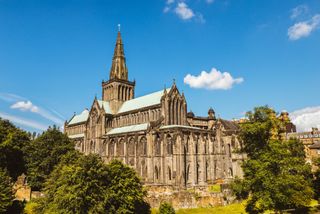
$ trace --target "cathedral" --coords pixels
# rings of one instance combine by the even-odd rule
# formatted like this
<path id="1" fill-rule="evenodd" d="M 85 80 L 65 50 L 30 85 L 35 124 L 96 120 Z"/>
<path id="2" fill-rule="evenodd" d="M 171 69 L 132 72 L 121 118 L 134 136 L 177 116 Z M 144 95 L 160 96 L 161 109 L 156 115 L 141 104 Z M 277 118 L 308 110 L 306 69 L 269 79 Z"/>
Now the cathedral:
<path id="1" fill-rule="evenodd" d="M 227 181 L 237 176 L 242 177 L 241 164 L 245 157 L 239 152 L 242 146 L 236 137 L 240 127 L 235 122 L 216 118 L 214 109 L 210 108 L 207 116 L 197 116 L 187 110 L 187 101 L 174 82 L 170 88 L 166 88 L 140 97 L 135 97 L 135 90 L 136 82 L 128 80 L 128 71 L 120 30 L 117 37 L 108 81 L 102 81 L 102 99 L 95 97 L 90 109 L 85 109 L 82 113 L 75 115 L 65 123 L 64 129 L 66 134 L 76 142 L 76 149 L 85 154 L 96 153 L 107 163 L 113 159 L 117 159 L 134 168 L 146 186 L 165 186 L 178 189 L 201 188 L 213 184 L 218 181 Z"/>

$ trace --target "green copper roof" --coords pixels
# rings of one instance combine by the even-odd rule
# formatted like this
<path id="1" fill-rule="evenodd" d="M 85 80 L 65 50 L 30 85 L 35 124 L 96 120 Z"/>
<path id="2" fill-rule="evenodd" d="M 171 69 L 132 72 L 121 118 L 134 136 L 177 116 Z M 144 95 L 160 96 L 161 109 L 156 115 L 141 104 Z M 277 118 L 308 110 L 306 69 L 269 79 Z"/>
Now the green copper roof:
<path id="1" fill-rule="evenodd" d="M 112 114 L 109 103 L 108 101 L 98 100 L 97 100 L 100 107 L 101 109 L 103 107 L 106 113 L 111 114 Z"/>
<path id="2" fill-rule="evenodd" d="M 89 115 L 89 111 L 86 109 L 80 114 L 76 115 L 69 121 L 68 125 L 71 125 L 84 122 L 87 121 Z"/>
<path id="3" fill-rule="evenodd" d="M 121 113 L 131 111 L 133 110 L 151 106 L 155 105 L 160 104 L 161 98 L 163 96 L 164 90 L 163 90 L 149 94 L 133 99 L 127 101 L 123 103 L 118 112 L 119 113 Z M 168 92 L 170 91 L 170 87 L 167 91 Z"/>
<path id="4" fill-rule="evenodd" d="M 116 128 L 113 129 L 108 132 L 107 135 L 118 134 L 131 132 L 142 131 L 147 130 L 149 123 L 144 123 L 142 124 L 127 126 Z"/>

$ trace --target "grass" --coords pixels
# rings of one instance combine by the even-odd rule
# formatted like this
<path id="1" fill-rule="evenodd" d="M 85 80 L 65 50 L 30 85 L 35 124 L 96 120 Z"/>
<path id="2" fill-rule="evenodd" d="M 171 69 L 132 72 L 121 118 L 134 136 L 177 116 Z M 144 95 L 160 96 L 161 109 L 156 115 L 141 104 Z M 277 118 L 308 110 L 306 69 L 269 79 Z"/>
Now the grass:
<path id="1" fill-rule="evenodd" d="M 236 203 L 230 205 L 217 207 L 199 208 L 180 209 L 176 210 L 176 214 L 205 214 L 209 213 L 220 214 L 239 214 L 243 213 L 243 214 L 247 213 L 245 211 L 244 203 Z M 157 214 L 157 209 L 152 209 L 152 214 Z"/>
<path id="2" fill-rule="evenodd" d="M 229 205 L 217 207 L 207 208 L 202 208 L 184 209 L 180 209 L 175 212 L 178 214 L 204 214 L 208 213 L 221 214 L 241 214 L 241 213 L 245 214 L 245 208 L 243 203 L 237 203 Z"/>

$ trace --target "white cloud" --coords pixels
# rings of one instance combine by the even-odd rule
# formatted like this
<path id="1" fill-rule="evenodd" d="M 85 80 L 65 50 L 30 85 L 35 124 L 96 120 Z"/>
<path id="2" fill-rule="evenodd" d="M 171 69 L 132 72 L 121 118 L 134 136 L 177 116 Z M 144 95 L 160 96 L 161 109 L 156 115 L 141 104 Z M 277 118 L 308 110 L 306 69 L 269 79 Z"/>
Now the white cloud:
<path id="1" fill-rule="evenodd" d="M 166 3 L 167 4 L 169 5 L 170 4 L 174 3 L 174 0 L 167 0 Z"/>
<path id="2" fill-rule="evenodd" d="M 16 123 L 25 126 L 40 130 L 46 130 L 47 128 L 47 126 L 45 125 L 32 120 L 30 120 L 23 118 L 15 116 L 0 112 L 0 117 L 11 121 L 14 123 Z"/>
<path id="3" fill-rule="evenodd" d="M 231 89 L 234 84 L 239 84 L 243 82 L 245 80 L 242 78 L 233 78 L 230 73 L 226 72 L 221 72 L 214 68 L 213 67 L 209 73 L 205 72 L 207 71 L 202 71 L 199 76 L 194 76 L 190 74 L 187 74 L 184 78 L 184 83 L 188 85 L 192 88 L 203 88 L 211 90 L 226 90 Z"/>
<path id="4" fill-rule="evenodd" d="M 298 6 L 293 9 L 292 8 L 291 15 L 291 19 L 295 19 L 304 14 L 308 12 L 309 10 L 308 6 L 306 5 L 300 5 Z"/>
<path id="5" fill-rule="evenodd" d="M 53 110 L 46 110 L 46 109 L 33 104 L 31 101 L 18 95 L 7 93 L 0 93 L 0 99 L 13 104 L 9 108 L 19 110 L 25 112 L 31 112 L 39 115 L 44 118 L 53 122 L 58 126 L 62 126 L 64 122 L 64 117 L 60 114 L 57 112 Z"/>
<path id="6" fill-rule="evenodd" d="M 296 23 L 288 29 L 288 35 L 290 40 L 297 40 L 304 37 L 308 37 L 311 33 L 311 32 L 315 30 L 319 27 L 320 21 L 320 14 L 316 14 L 309 20 L 301 22 Z"/>
<path id="7" fill-rule="evenodd" d="M 311 131 L 312 127 L 316 127 L 316 128 L 320 129 L 320 106 L 315 106 L 317 107 L 309 107 L 298 110 L 295 111 L 289 114 L 292 122 L 296 125 L 297 129 L 297 131 L 301 132 L 302 131 Z"/>
<path id="8" fill-rule="evenodd" d="M 195 15 L 192 9 L 188 7 L 188 5 L 186 3 L 182 2 L 180 2 L 175 9 L 175 13 L 182 19 L 184 20 L 188 20 L 194 17 Z"/>
<path id="9" fill-rule="evenodd" d="M 12 109 L 17 109 L 21 111 L 29 111 L 33 113 L 35 113 L 57 124 L 57 125 L 61 125 L 63 124 L 63 120 L 60 118 L 54 115 L 46 110 L 35 105 L 30 101 L 29 100 L 27 101 L 19 101 L 9 107 Z"/>
<path id="10" fill-rule="evenodd" d="M 31 101 L 19 101 L 9 107 L 12 109 L 17 109 L 23 111 L 28 111 L 32 112 L 37 113 L 39 112 L 39 108 L 33 104 L 32 103 Z"/>

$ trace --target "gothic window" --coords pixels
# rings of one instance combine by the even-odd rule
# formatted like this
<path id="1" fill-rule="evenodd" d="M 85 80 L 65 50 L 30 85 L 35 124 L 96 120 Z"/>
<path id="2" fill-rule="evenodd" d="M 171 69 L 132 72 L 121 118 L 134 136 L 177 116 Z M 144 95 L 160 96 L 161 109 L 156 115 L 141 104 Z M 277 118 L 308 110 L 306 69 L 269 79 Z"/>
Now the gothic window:
<path id="1" fill-rule="evenodd" d="M 147 139 L 144 137 L 142 137 L 140 141 L 141 146 L 142 150 L 141 152 L 143 152 L 141 154 L 143 155 L 147 155 Z"/>
<path id="2" fill-rule="evenodd" d="M 155 141 L 155 146 L 154 148 L 155 152 L 154 150 L 155 155 L 161 155 L 161 140 L 159 135 L 157 133 Z"/>
<path id="3" fill-rule="evenodd" d="M 127 149 L 128 147 L 128 155 L 131 156 L 135 156 L 135 145 L 134 138 L 131 138 L 129 141 L 128 145 Z"/>
<path id="4" fill-rule="evenodd" d="M 200 169 L 199 163 L 197 163 L 196 168 L 196 181 L 197 185 L 199 181 L 199 167 Z"/>
<path id="5" fill-rule="evenodd" d="M 228 172 L 228 176 L 231 177 L 233 177 L 233 173 L 232 168 L 229 168 Z"/>
<path id="6" fill-rule="evenodd" d="M 141 166 L 141 176 L 142 178 L 146 178 L 147 176 L 147 166 L 144 159 L 143 161 L 142 159 Z"/>
<path id="7" fill-rule="evenodd" d="M 94 153 L 95 149 L 95 142 L 93 141 L 91 141 L 90 146 L 90 153 Z"/>
<path id="8" fill-rule="evenodd" d="M 124 154 L 124 140 L 122 139 L 119 141 L 118 141 L 116 149 L 116 155 L 119 156 L 123 156 Z"/>
<path id="9" fill-rule="evenodd" d="M 169 166 L 168 169 L 168 179 L 171 180 L 172 179 L 171 176 L 171 170 Z"/>
<path id="10" fill-rule="evenodd" d="M 103 156 L 106 155 L 106 141 L 103 141 L 102 146 L 100 152 L 102 153 L 99 153 Z"/>
<path id="11" fill-rule="evenodd" d="M 190 167 L 190 165 L 187 166 L 186 177 L 186 181 L 190 180 L 189 179 Z"/>
<path id="12" fill-rule="evenodd" d="M 229 143 L 228 145 L 228 149 L 229 157 L 231 157 L 232 153 L 231 149 L 231 145 Z"/>
<path id="13" fill-rule="evenodd" d="M 157 181 L 159 178 L 160 172 L 160 168 L 159 170 L 157 166 L 155 166 L 155 177 Z"/>
<path id="14" fill-rule="evenodd" d="M 109 143 L 108 154 L 110 157 L 114 156 L 114 141 L 113 140 Z"/>
<path id="15" fill-rule="evenodd" d="M 167 153 L 168 155 L 172 155 L 173 153 L 173 141 L 170 135 L 168 135 L 167 140 Z"/>

